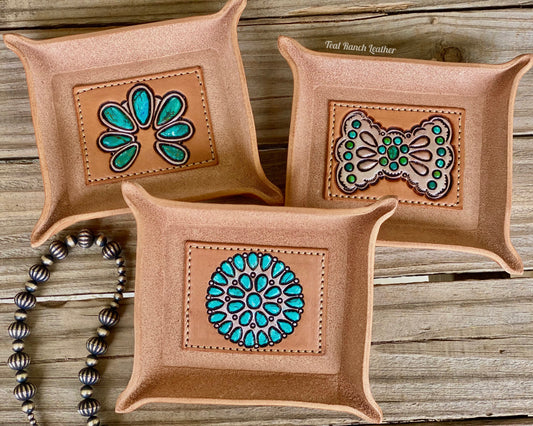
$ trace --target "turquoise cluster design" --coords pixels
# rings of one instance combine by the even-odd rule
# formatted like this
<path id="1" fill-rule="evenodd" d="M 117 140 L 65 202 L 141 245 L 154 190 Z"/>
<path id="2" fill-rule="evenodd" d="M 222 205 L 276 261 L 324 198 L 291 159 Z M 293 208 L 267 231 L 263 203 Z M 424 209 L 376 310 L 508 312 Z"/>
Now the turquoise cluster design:
<path id="1" fill-rule="evenodd" d="M 111 170 L 118 173 L 126 171 L 133 165 L 139 154 L 141 146 L 136 136 L 140 129 L 154 129 L 154 148 L 159 155 L 170 164 L 179 166 L 186 164 L 190 156 L 189 150 L 181 144 L 193 136 L 195 130 L 193 124 L 182 116 L 187 108 L 187 101 L 185 96 L 179 92 L 173 91 L 168 92 L 162 97 L 154 95 L 153 91 L 147 84 L 137 84 L 129 90 L 126 101 L 121 104 L 114 102 L 107 102 L 100 106 L 98 115 L 102 124 L 109 128 L 98 137 L 97 145 L 102 151 L 111 153 L 110 166 Z"/>
<path id="2" fill-rule="evenodd" d="M 212 274 L 207 288 L 206 305 L 209 321 L 226 340 L 248 349 L 272 346 L 280 342 L 294 332 L 303 313 L 304 301 L 303 290 L 298 278 L 284 262 L 268 253 L 251 251 L 236 254 L 221 263 Z"/>

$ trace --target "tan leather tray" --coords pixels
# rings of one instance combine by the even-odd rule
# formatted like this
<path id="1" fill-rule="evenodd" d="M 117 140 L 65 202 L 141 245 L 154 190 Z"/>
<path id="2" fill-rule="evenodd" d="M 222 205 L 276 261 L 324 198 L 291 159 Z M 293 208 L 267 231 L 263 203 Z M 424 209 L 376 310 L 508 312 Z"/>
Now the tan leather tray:
<path id="1" fill-rule="evenodd" d="M 45 192 L 45 201 L 42 214 L 30 238 L 33 246 L 41 245 L 49 236 L 78 221 L 129 212 L 119 191 L 121 182 L 133 179 L 139 181 L 154 194 L 171 199 L 201 200 L 235 194 L 252 194 L 270 204 L 282 204 L 282 193 L 265 177 L 259 161 L 254 124 L 237 37 L 237 24 L 246 0 L 230 0 L 221 11 L 213 15 L 174 20 L 39 41 L 12 34 L 4 35 L 5 44 L 19 56 L 25 67 Z"/>
<path id="2" fill-rule="evenodd" d="M 522 55 L 502 65 L 451 63 L 321 53 L 309 50 L 288 37 L 279 37 L 279 49 L 291 67 L 295 81 L 287 172 L 286 205 L 327 208 L 342 208 L 362 206 L 388 193 L 399 197 L 398 211 L 380 230 L 377 245 L 461 250 L 485 255 L 493 259 L 510 273 L 522 273 L 522 261 L 511 244 L 509 232 L 512 181 L 512 123 L 514 99 L 519 79 L 532 65 L 532 55 Z"/>
<path id="3" fill-rule="evenodd" d="M 382 415 L 370 392 L 368 371 L 372 316 L 373 265 L 375 240 L 380 224 L 394 212 L 398 201 L 388 196 L 365 208 L 337 210 L 189 203 L 159 199 L 151 196 L 137 184 L 123 183 L 123 194 L 135 217 L 138 231 L 135 310 L 135 345 L 133 374 L 128 385 L 117 401 L 116 412 L 129 412 L 149 402 L 200 403 L 235 405 L 285 405 L 321 408 L 353 414 L 372 422 L 381 422 Z"/>

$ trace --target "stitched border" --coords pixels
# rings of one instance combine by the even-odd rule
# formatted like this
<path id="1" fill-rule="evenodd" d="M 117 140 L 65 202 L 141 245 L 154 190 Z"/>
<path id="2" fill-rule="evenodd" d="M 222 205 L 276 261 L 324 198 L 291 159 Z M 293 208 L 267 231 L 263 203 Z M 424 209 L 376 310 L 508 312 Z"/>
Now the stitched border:
<path id="1" fill-rule="evenodd" d="M 399 202 L 409 204 L 428 205 L 448 207 L 456 207 L 460 202 L 461 165 L 461 148 L 462 126 L 462 112 L 427 108 L 404 108 L 392 107 L 372 106 L 361 104 L 351 104 L 347 103 L 333 102 L 332 124 L 329 151 L 328 174 L 327 180 L 328 196 L 332 198 L 360 199 L 363 200 L 376 200 L 380 197 L 372 196 L 342 195 L 336 194 L 332 194 L 331 189 L 331 184 L 333 177 L 333 163 L 335 139 L 336 109 L 337 106 L 341 107 L 360 108 L 379 110 L 400 111 L 418 112 L 439 113 L 458 115 L 457 156 L 457 173 L 456 196 L 456 202 L 452 204 L 427 201 L 418 201 L 399 199 Z"/>
<path id="2" fill-rule="evenodd" d="M 302 251 L 286 249 L 277 249 L 261 248 L 250 246 L 229 247 L 213 245 L 204 245 L 190 244 L 188 249 L 187 262 L 187 278 L 186 301 L 185 322 L 186 326 L 185 331 L 185 342 L 184 346 L 188 348 L 224 350 L 243 352 L 265 352 L 288 353 L 306 353 L 321 354 L 323 345 L 322 343 L 323 311 L 325 276 L 325 261 L 326 251 Z M 189 333 L 190 317 L 189 313 L 190 307 L 191 283 L 191 257 L 193 248 L 209 250 L 238 251 L 256 250 L 261 252 L 321 256 L 321 273 L 320 288 L 319 311 L 319 323 L 317 339 L 318 339 L 318 350 L 260 349 L 255 349 L 237 348 L 221 346 L 189 345 Z"/>
<path id="3" fill-rule="evenodd" d="M 77 104 L 83 143 L 83 148 L 87 173 L 87 181 L 92 183 L 129 177 L 181 169 L 193 166 L 210 163 L 216 160 L 215 155 L 212 134 L 207 112 L 207 107 L 205 99 L 205 95 L 203 81 L 197 68 L 195 70 L 183 72 L 175 72 L 171 74 L 133 79 L 125 81 L 103 84 L 88 88 L 81 89 L 76 92 L 76 100 Z M 81 102 L 79 96 L 82 92 L 83 93 L 98 89 L 148 81 L 156 80 L 188 74 L 195 74 L 199 84 L 205 121 L 206 121 L 209 142 L 211 155 L 211 159 L 182 165 L 142 171 L 143 172 L 128 173 L 102 178 L 90 179 L 91 174 L 89 164 L 89 160 L 83 118 Z"/>

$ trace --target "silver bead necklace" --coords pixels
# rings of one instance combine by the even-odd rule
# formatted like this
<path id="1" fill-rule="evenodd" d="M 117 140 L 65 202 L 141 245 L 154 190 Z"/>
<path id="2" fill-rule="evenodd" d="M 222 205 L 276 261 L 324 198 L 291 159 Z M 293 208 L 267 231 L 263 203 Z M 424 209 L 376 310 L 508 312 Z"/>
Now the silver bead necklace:
<path id="1" fill-rule="evenodd" d="M 8 334 L 13 339 L 12 348 L 14 352 L 8 359 L 8 366 L 16 372 L 15 378 L 18 383 L 13 391 L 14 397 L 22 403 L 22 411 L 26 414 L 30 425 L 38 425 L 34 413 L 35 405 L 32 399 L 36 392 L 36 386 L 28 381 L 28 373 L 26 369 L 30 363 L 30 356 L 24 352 L 24 340 L 30 333 L 30 328 L 26 323 L 27 311 L 33 309 L 37 303 L 34 293 L 40 285 L 48 281 L 50 274 L 49 267 L 55 262 L 65 259 L 68 255 L 70 249 L 76 246 L 86 249 L 94 245 L 101 248 L 104 259 L 109 260 L 114 260 L 117 267 L 118 281 L 113 299 L 108 306 L 101 310 L 98 316 L 100 324 L 96 331 L 97 335 L 88 339 L 86 345 L 89 354 L 85 362 L 86 366 L 80 370 L 78 376 L 82 386 L 79 393 L 83 398 L 78 405 L 78 411 L 81 416 L 87 417 L 87 426 L 100 426 L 100 420 L 96 415 L 100 408 L 100 403 L 93 397 L 93 386 L 100 381 L 100 374 L 95 367 L 98 362 L 98 357 L 106 353 L 108 345 L 105 339 L 110 333 L 110 329 L 119 322 L 118 304 L 123 298 L 126 281 L 124 263 L 124 258 L 120 256 L 122 250 L 120 245 L 114 241 L 108 241 L 102 233 L 95 236 L 88 229 L 83 229 L 76 236 L 70 235 L 63 240 L 54 240 L 49 247 L 49 253 L 41 256 L 40 262 L 30 267 L 29 272 L 30 279 L 25 286 L 25 291 L 19 292 L 14 298 L 14 302 L 18 308 L 14 315 L 15 321 L 8 326 Z"/>

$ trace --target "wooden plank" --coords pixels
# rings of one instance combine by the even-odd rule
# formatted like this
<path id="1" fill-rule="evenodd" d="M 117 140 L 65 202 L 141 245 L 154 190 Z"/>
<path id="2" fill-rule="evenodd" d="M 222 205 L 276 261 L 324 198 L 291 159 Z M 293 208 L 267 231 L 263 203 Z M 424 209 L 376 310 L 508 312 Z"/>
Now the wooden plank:
<path id="1" fill-rule="evenodd" d="M 370 380 L 374 396 L 384 411 L 387 422 L 523 416 L 530 414 L 533 407 L 533 354 L 530 336 L 533 331 L 533 278 L 496 280 L 387 285 L 376 286 L 373 340 L 370 364 Z M 97 325 L 95 315 L 104 304 L 103 300 L 49 302 L 31 312 L 32 336 L 27 339 L 28 353 L 32 354 L 31 376 L 40 389 L 37 401 L 46 424 L 69 424 L 77 420 L 73 408 L 78 400 L 76 375 L 85 355 L 84 343 Z M 114 333 L 112 343 L 103 363 L 103 381 L 97 388 L 97 394 L 105 406 L 102 417 L 114 424 L 147 424 L 157 418 L 158 424 L 215 424 L 264 425 L 293 424 L 343 424 L 354 422 L 354 418 L 324 411 L 285 408 L 152 405 L 127 415 L 112 414 L 114 400 L 126 385 L 132 366 L 133 334 L 133 302 L 129 298 L 122 309 L 122 319 Z M 15 425 L 21 418 L 17 403 L 7 391 L 0 394 L 0 416 L 5 421 Z M 0 328 L 5 329 L 10 321 L 13 306 L 0 299 Z M 9 390 L 15 381 L 7 368 L 0 368 L 0 388 Z M 9 354 L 8 346 L 3 343 L 0 347 L 0 360 L 5 360 Z"/>
<path id="2" fill-rule="evenodd" d="M 1 4 L 3 13 L 0 17 L 0 28 L 40 27 L 86 25 L 100 25 L 112 23 L 136 23 L 214 13 L 224 5 L 225 1 L 197 0 L 193 2 L 185 0 L 164 0 L 156 2 L 148 2 L 144 0 L 103 0 L 92 2 L 88 0 L 62 1 L 51 3 L 45 0 L 22 1 L 12 0 L 3 0 Z M 397 13 L 408 11 L 437 10 L 447 9 L 462 10 L 499 7 L 512 7 L 532 5 L 530 0 L 485 0 L 481 1 L 463 0 L 448 1 L 444 4 L 437 0 L 414 0 L 410 1 L 398 0 L 381 1 L 369 3 L 362 0 L 352 1 L 348 3 L 326 4 L 320 0 L 298 0 L 289 2 L 281 0 L 274 0 L 267 2 L 256 0 L 249 0 L 242 19 L 251 19 L 277 17 L 316 16 L 382 12 Z"/>
<path id="3" fill-rule="evenodd" d="M 531 25 L 533 9 L 520 10 L 478 11 L 466 13 L 416 13 L 400 16 L 396 15 L 360 20 L 357 15 L 333 19 L 327 22 L 310 22 L 302 18 L 261 20 L 244 22 L 239 28 L 239 37 L 256 124 L 259 144 L 263 146 L 277 146 L 287 143 L 290 122 L 292 95 L 292 76 L 288 66 L 277 50 L 276 39 L 281 34 L 293 37 L 311 49 L 324 50 L 326 40 L 390 46 L 397 49 L 395 57 L 427 59 L 443 59 L 451 47 L 465 62 L 497 63 L 506 61 L 524 52 L 533 52 L 533 32 Z M 21 64 L 16 55 L 0 44 L 0 74 L 4 76 L 0 86 L 0 159 L 31 157 L 37 156 L 24 72 Z M 516 134 L 533 134 L 533 104 L 528 100 L 533 92 L 533 71 L 523 77 L 519 87 L 515 108 L 514 130 Z M 39 39 L 91 31 L 96 28 L 88 29 L 67 29 L 22 31 L 26 36 Z"/>

